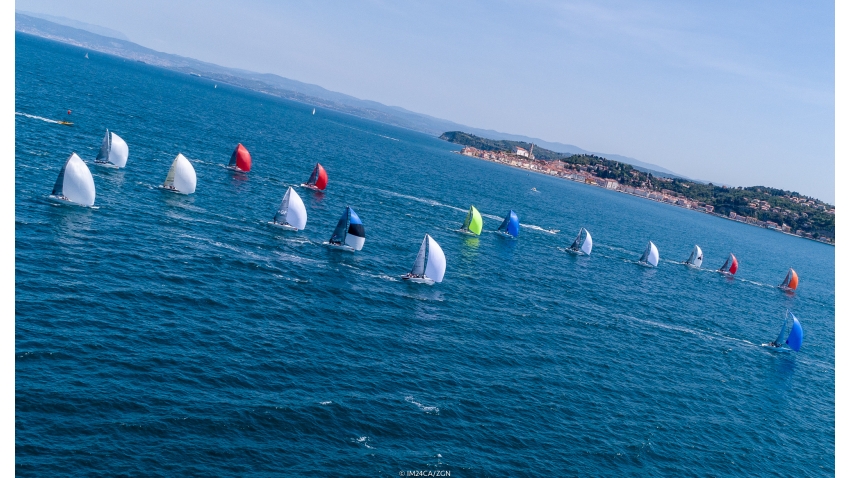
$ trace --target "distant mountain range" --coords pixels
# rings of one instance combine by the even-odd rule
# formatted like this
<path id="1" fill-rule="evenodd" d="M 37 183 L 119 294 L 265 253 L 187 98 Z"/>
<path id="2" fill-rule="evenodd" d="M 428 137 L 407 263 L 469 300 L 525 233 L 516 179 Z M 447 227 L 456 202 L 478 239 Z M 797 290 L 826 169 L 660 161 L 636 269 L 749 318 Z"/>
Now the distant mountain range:
<path id="1" fill-rule="evenodd" d="M 176 55 L 159 52 L 133 43 L 123 34 L 111 29 L 61 17 L 35 13 L 17 11 L 15 17 L 15 27 L 17 31 L 148 64 L 188 74 L 199 75 L 215 81 L 256 91 L 409 129 L 438 137 L 445 131 L 463 131 L 489 139 L 519 141 L 531 143 L 556 152 L 570 154 L 593 154 L 631 165 L 640 170 L 662 177 L 689 179 L 660 166 L 623 156 L 589 151 L 573 145 L 546 141 L 542 139 L 476 128 L 368 100 L 363 100 L 341 93 L 331 91 L 317 85 L 309 84 L 275 75 L 230 68 Z"/>

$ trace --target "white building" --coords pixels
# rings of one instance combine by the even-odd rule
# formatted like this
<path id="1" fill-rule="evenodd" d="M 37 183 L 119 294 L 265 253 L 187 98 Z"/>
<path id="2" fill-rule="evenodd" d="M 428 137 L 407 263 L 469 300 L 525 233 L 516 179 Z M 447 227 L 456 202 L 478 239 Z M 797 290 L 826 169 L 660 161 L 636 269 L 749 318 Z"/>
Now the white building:
<path id="1" fill-rule="evenodd" d="M 528 151 L 523 148 L 517 146 L 515 155 L 522 156 L 527 158 L 530 156 L 529 155 Z"/>

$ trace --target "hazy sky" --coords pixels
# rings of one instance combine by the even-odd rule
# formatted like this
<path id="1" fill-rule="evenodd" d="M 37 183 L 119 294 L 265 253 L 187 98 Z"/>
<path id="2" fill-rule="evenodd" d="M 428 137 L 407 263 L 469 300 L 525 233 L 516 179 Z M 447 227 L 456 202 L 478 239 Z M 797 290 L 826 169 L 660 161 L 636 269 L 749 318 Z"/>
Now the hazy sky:
<path id="1" fill-rule="evenodd" d="M 662 166 L 687 176 L 739 185 L 765 185 L 790 189 L 834 203 L 834 3 L 765 1 L 659 2 L 647 1 L 481 2 L 432 2 L 416 5 L 390 1 L 289 3 L 263 0 L 149 1 L 128 3 L 100 0 L 16 0 L 16 9 L 62 16 L 119 30 L 142 46 L 227 66 L 277 74 L 355 96 L 474 126 L 572 144 L 589 150 L 626 155 Z"/>

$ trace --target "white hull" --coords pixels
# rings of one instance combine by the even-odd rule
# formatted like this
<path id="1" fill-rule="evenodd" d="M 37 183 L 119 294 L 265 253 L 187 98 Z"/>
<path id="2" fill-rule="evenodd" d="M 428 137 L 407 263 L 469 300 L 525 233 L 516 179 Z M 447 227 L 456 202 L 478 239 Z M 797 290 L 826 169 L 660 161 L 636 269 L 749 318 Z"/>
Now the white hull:
<path id="1" fill-rule="evenodd" d="M 186 195 L 188 195 L 174 188 L 165 187 L 165 186 L 161 185 L 157 186 L 160 190 L 168 192 L 177 194 Z"/>
<path id="2" fill-rule="evenodd" d="M 323 245 L 327 246 L 332 249 L 337 250 L 339 250 L 349 252 L 355 252 L 355 249 L 353 247 L 343 244 L 340 245 L 336 244 L 332 244 L 328 242 L 324 242 Z"/>
<path id="3" fill-rule="evenodd" d="M 284 224 L 278 223 L 271 221 L 269 221 L 268 224 L 282 229 L 284 230 L 293 231 L 297 231 L 299 230 L 295 227 L 288 224 Z"/>
<path id="4" fill-rule="evenodd" d="M 459 229 L 457 232 L 464 235 L 474 237 L 478 237 L 480 236 L 468 230 Z"/>
<path id="5" fill-rule="evenodd" d="M 650 268 L 654 268 L 657 266 L 653 266 L 653 265 L 646 262 L 640 261 L 638 261 L 637 264 L 644 267 Z"/>
<path id="6" fill-rule="evenodd" d="M 428 285 L 432 285 L 436 282 L 426 276 L 424 277 L 410 277 L 406 275 L 401 276 L 402 279 L 411 283 L 424 284 Z"/>
<path id="7" fill-rule="evenodd" d="M 516 240 L 517 238 L 505 232 L 501 231 L 495 231 L 496 234 L 504 238 L 512 240 Z"/>
<path id="8" fill-rule="evenodd" d="M 565 250 L 566 252 L 577 256 L 581 256 L 586 255 L 583 251 L 579 250 L 574 250 L 570 248 L 566 248 Z"/>
<path id="9" fill-rule="evenodd" d="M 700 269 L 700 266 L 697 266 L 693 264 L 688 263 L 684 263 L 684 265 L 690 268 L 695 269 Z"/>
<path id="10" fill-rule="evenodd" d="M 305 184 L 307 183 L 302 183 L 301 186 L 302 187 L 314 190 L 315 191 L 323 191 L 317 187 L 313 185 Z"/>
<path id="11" fill-rule="evenodd" d="M 86 208 L 91 207 L 86 205 L 77 203 L 70 200 L 62 196 L 49 195 L 48 198 L 50 201 L 58 204 L 74 206 L 82 207 Z"/>
<path id="12" fill-rule="evenodd" d="M 96 161 L 93 163 L 97 166 L 114 169 L 120 169 L 120 167 L 111 163 L 107 161 Z"/>
<path id="13" fill-rule="evenodd" d="M 246 173 L 246 172 L 235 166 L 226 166 L 226 169 L 236 172 L 242 173 Z"/>

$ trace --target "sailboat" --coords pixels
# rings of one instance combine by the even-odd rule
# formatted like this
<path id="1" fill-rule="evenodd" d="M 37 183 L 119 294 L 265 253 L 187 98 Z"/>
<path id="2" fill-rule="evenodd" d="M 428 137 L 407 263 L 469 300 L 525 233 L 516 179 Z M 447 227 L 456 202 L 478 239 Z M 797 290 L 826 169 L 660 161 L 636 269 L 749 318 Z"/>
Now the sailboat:
<path id="1" fill-rule="evenodd" d="M 695 245 L 689 257 L 685 263 L 687 265 L 695 268 L 699 268 L 703 261 L 703 253 L 701 249 L 698 245 Z"/>
<path id="2" fill-rule="evenodd" d="M 582 227 L 571 246 L 566 250 L 569 252 L 579 254 L 590 255 L 592 248 L 592 238 L 588 230 Z"/>
<path id="3" fill-rule="evenodd" d="M 315 115 L 316 111 L 315 107 L 314 109 L 313 107 L 312 114 L 313 115 Z"/>
<path id="4" fill-rule="evenodd" d="M 737 272 L 738 268 L 738 262 L 734 254 L 731 253 L 720 269 L 718 269 L 718 272 L 725 274 L 729 276 L 733 276 Z"/>
<path id="5" fill-rule="evenodd" d="M 239 143 L 234 150 L 229 160 L 228 168 L 240 172 L 247 172 L 251 170 L 252 160 L 250 154 L 246 148 L 240 143 Z"/>
<path id="6" fill-rule="evenodd" d="M 462 227 L 458 231 L 467 235 L 476 236 L 480 235 L 483 227 L 483 219 L 480 213 L 474 206 L 471 205 Z"/>
<path id="7" fill-rule="evenodd" d="M 301 186 L 316 190 L 324 190 L 326 187 L 328 182 L 328 178 L 327 174 L 325 170 L 321 165 L 322 164 L 317 163 L 312 172 L 310 177 L 307 182 L 302 184 Z"/>
<path id="8" fill-rule="evenodd" d="M 517 214 L 511 209 L 497 230 L 498 233 L 509 238 L 515 239 L 518 237 L 520 224 Z"/>
<path id="9" fill-rule="evenodd" d="M 365 229 L 359 217 L 351 207 L 347 206 L 335 229 L 329 241 L 324 244 L 334 248 L 352 252 L 361 250 L 365 242 Z"/>
<path id="10" fill-rule="evenodd" d="M 786 310 L 786 316 L 783 321 L 782 326 L 776 340 L 767 344 L 777 348 L 782 347 L 783 343 L 788 345 L 793 350 L 798 352 L 801 347 L 803 339 L 803 331 L 800 323 L 796 317 L 790 311 Z M 790 331 L 787 337 L 783 342 L 789 315 L 793 320 Z"/>
<path id="11" fill-rule="evenodd" d="M 88 167 L 76 153 L 72 153 L 68 158 L 60 171 L 49 198 L 57 202 L 92 207 L 94 204 L 96 194 L 95 187 L 92 175 Z"/>
<path id="12" fill-rule="evenodd" d="M 85 54 L 85 59 L 89 59 L 88 53 Z"/>
<path id="13" fill-rule="evenodd" d="M 426 234 L 423 240 L 411 271 L 407 274 L 401 276 L 402 279 L 417 283 L 432 284 L 442 282 L 446 268 L 446 259 L 442 249 L 439 245 L 430 235 Z"/>
<path id="14" fill-rule="evenodd" d="M 113 132 L 111 132 L 107 129 L 99 152 L 94 162 L 96 165 L 115 168 L 122 168 L 126 166 L 129 153 L 128 145 L 123 139 Z"/>
<path id="15" fill-rule="evenodd" d="M 178 193 L 187 194 L 191 194 L 195 192 L 197 180 L 195 171 L 188 159 L 179 152 L 169 170 L 165 182 L 159 187 L 165 190 Z"/>
<path id="16" fill-rule="evenodd" d="M 269 224 L 288 230 L 304 230 L 307 220 L 307 214 L 305 206 L 301 198 L 293 188 L 289 187 L 284 196 L 278 210 L 273 219 Z"/>
<path id="17" fill-rule="evenodd" d="M 641 257 L 639 261 L 642 265 L 657 267 L 658 262 L 659 258 L 659 253 L 657 248 L 653 242 L 649 241 L 644 252 Z"/>
<path id="18" fill-rule="evenodd" d="M 799 281 L 798 276 L 796 272 L 793 268 L 789 268 L 785 278 L 782 283 L 782 284 L 778 286 L 781 289 L 788 291 L 792 291 L 796 290 Z"/>

